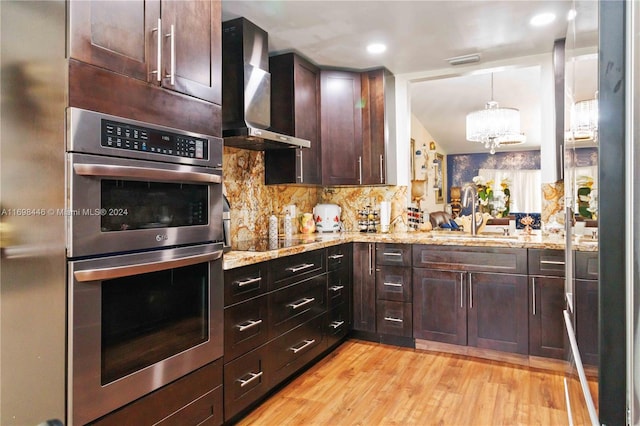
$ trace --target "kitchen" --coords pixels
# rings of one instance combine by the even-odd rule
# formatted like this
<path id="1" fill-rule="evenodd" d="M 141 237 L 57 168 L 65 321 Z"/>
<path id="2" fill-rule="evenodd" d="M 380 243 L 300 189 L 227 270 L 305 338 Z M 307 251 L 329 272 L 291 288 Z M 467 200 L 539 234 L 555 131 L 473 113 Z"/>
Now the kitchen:
<path id="1" fill-rule="evenodd" d="M 22 342 L 15 332 L 16 328 L 21 331 L 20 336 L 27 332 L 22 329 L 41 331 L 35 325 L 39 321 L 44 324 L 48 322 L 55 323 L 65 322 L 65 295 L 60 299 L 60 288 L 54 284 L 44 285 L 42 291 L 38 291 L 36 295 L 20 291 L 25 290 L 30 286 L 18 284 L 36 282 L 43 272 L 48 276 L 60 275 L 60 270 L 64 276 L 66 267 L 65 262 L 52 255 L 52 251 L 58 253 L 61 248 L 60 243 L 65 241 L 64 227 L 65 217 L 41 217 L 39 225 L 36 220 L 30 233 L 24 235 L 28 237 L 26 241 L 35 243 L 35 247 L 44 251 L 37 252 L 41 263 L 30 263 L 29 257 L 33 253 L 26 251 L 23 256 L 11 261 L 3 256 L 2 299 L 3 303 L 2 316 L 2 375 L 3 379 L 2 400 L 2 424 L 16 422 L 11 420 L 10 413 L 12 405 L 11 396 L 15 394 L 9 384 L 19 382 L 27 378 L 17 378 L 5 381 L 12 371 L 20 375 L 20 369 L 13 366 L 25 365 L 16 360 L 20 357 L 15 350 L 11 351 L 11 347 L 15 345 L 26 346 L 25 350 L 28 354 L 32 354 L 36 357 L 28 362 L 30 368 L 35 368 L 40 373 L 33 375 L 35 381 L 37 377 L 48 377 L 44 382 L 49 383 L 45 389 L 44 383 L 33 382 L 25 388 L 42 389 L 46 393 L 53 395 L 60 392 L 55 390 L 64 387 L 65 378 L 58 368 L 53 374 L 55 378 L 51 379 L 51 373 L 45 372 L 53 365 L 65 365 L 65 359 L 64 349 L 60 350 L 60 342 L 65 342 L 65 330 L 57 329 L 53 335 L 46 330 L 42 330 L 54 344 L 49 352 L 44 352 L 37 344 L 33 350 L 29 350 L 29 342 Z M 310 211 L 317 202 L 336 202 L 344 207 L 351 205 L 354 211 L 361 207 L 359 200 L 354 200 L 348 188 L 334 187 L 278 186 L 256 185 L 256 175 L 251 168 L 260 169 L 264 167 L 260 159 L 260 155 L 241 150 L 232 151 L 225 147 L 225 154 L 223 158 L 223 167 L 225 182 L 230 182 L 227 190 L 231 196 L 232 218 L 233 227 L 231 235 L 246 232 L 240 239 L 246 239 L 256 233 L 266 235 L 266 219 L 272 211 L 280 213 L 279 209 L 293 200 L 299 211 Z M 131 96 L 126 100 L 129 104 L 129 110 L 139 110 L 132 116 L 137 120 L 149 123 L 157 123 L 157 116 L 167 117 L 164 125 L 173 129 L 185 128 L 184 121 L 175 117 L 182 117 L 181 111 L 190 111 L 188 115 L 189 130 L 203 136 L 215 134 L 217 130 L 211 131 L 211 124 L 206 121 L 212 116 L 220 116 L 220 110 L 209 105 L 220 105 L 219 98 L 213 95 L 214 102 L 197 102 L 195 107 L 189 100 L 187 96 L 172 94 L 168 99 L 161 98 L 160 102 L 169 107 L 169 111 L 156 110 L 152 105 L 144 105 L 143 97 Z M 408 174 L 404 181 L 394 176 L 393 169 L 404 170 L 409 170 L 408 142 L 410 138 L 406 128 L 398 129 L 396 135 L 396 141 L 407 141 L 397 143 L 399 147 L 404 143 L 406 147 L 387 153 L 386 167 L 387 171 L 386 177 L 388 183 L 394 183 L 398 189 L 390 191 L 375 186 L 363 188 L 365 198 L 374 198 L 378 200 L 388 196 L 396 206 L 392 211 L 391 215 L 393 219 L 404 214 L 404 203 L 407 198 L 408 191 L 405 185 L 408 184 Z M 71 86 L 70 105 L 79 104 L 88 109 L 101 111 L 108 114 L 112 111 L 122 111 L 115 105 L 101 105 L 101 99 L 110 102 L 109 86 L 105 84 L 88 84 L 87 81 L 107 82 L 110 75 L 94 70 L 87 74 L 87 70 L 74 62 L 69 72 L 71 82 L 81 81 L 78 87 Z M 625 210 L 620 204 L 625 199 L 616 191 L 611 191 L 616 193 L 601 193 L 600 200 L 602 206 L 599 217 L 601 238 L 600 244 L 613 244 L 606 253 L 626 253 L 621 247 L 614 246 L 624 241 L 623 234 L 616 234 L 625 230 L 620 225 L 621 220 L 618 219 L 620 212 Z M 23 93 L 16 94 L 12 97 L 6 98 L 5 94 L 10 95 L 5 90 L 16 86 L 3 84 L 3 104 L 5 99 L 12 99 L 24 114 L 33 112 L 34 100 L 41 100 L 45 97 L 49 97 L 58 104 L 66 106 L 65 91 L 55 92 L 56 84 L 37 85 L 40 68 L 23 68 L 23 77 L 28 76 L 33 83 L 25 87 L 35 91 L 28 96 Z M 24 208 L 47 207 L 52 207 L 64 209 L 66 205 L 64 198 L 57 192 L 49 190 L 42 184 L 56 179 L 50 177 L 49 173 L 62 173 L 64 167 L 53 167 L 37 168 L 29 167 L 28 170 L 34 169 L 32 173 L 28 175 L 26 183 L 35 190 L 32 192 L 34 199 Z M 7 158 L 14 158 L 29 161 L 41 161 L 48 156 L 53 157 L 60 165 L 64 165 L 64 153 L 58 144 L 57 151 L 53 148 L 25 151 L 28 147 L 18 147 L 16 152 L 4 150 L 7 144 L 3 142 L 3 173 L 2 177 L 3 185 L 3 208 L 5 204 L 5 196 L 12 193 L 9 184 L 20 181 L 10 180 L 14 177 L 9 173 L 5 174 L 5 170 L 11 170 L 11 165 L 5 163 Z M 64 40 L 44 36 L 34 39 L 34 51 L 50 59 L 44 69 L 47 73 L 57 79 L 57 84 L 64 86 L 67 73 L 66 69 L 68 65 L 53 53 L 64 51 Z M 27 140 L 33 141 L 44 140 L 47 132 L 62 132 L 63 123 L 54 108 L 40 108 L 38 117 L 42 119 L 39 126 L 31 126 L 22 122 L 22 126 L 29 131 Z M 20 14 L 14 15 L 10 6 L 3 4 L 1 9 L 3 20 L 3 36 L 11 34 L 7 28 L 11 28 L 12 22 L 7 16 L 12 17 L 14 25 L 18 25 L 20 18 L 28 19 Z M 3 70 L 5 63 L 15 63 L 21 60 L 29 64 L 29 58 L 20 57 L 23 55 L 27 56 L 33 52 L 28 49 L 18 52 L 5 49 L 3 40 L 3 56 L 7 62 L 3 62 Z M 632 383 L 628 379 L 621 384 L 614 381 L 604 374 L 608 365 L 601 365 L 600 377 L 605 379 L 600 381 L 600 386 L 610 386 L 617 392 L 624 391 L 625 383 Z M 624 155 L 616 155 L 611 158 L 606 155 L 606 149 L 600 153 L 600 162 L 608 159 L 607 170 L 618 170 L 623 171 L 624 167 L 615 167 Z M 157 55 L 154 49 L 152 64 L 157 58 L 159 62 L 161 56 L 166 59 L 171 57 L 170 42 L 175 40 L 178 45 L 181 37 L 174 38 L 166 35 L 167 44 L 165 52 L 158 49 Z M 60 3 L 53 3 L 46 8 L 57 23 L 65 23 L 64 12 L 58 7 Z M 41 398 L 53 406 L 43 408 L 57 417 L 64 418 L 64 414 L 60 414 L 59 402 L 46 398 Z M 134 94 L 140 94 L 135 90 L 142 90 L 146 96 L 158 96 L 159 91 L 148 92 L 127 80 L 124 84 Z M 236 197 L 240 189 L 239 185 L 234 188 L 233 183 L 237 179 L 244 183 L 243 191 L 253 191 L 250 198 Z M 607 344 L 601 344 L 601 350 L 613 350 L 612 356 L 624 349 L 623 345 Z M 153 31 L 154 27 L 159 28 L 154 21 L 149 22 L 148 34 L 155 40 L 157 31 Z M 603 321 L 616 321 L 615 315 L 622 315 L 622 323 L 624 323 L 624 312 L 617 311 Z M 601 274 L 616 264 L 614 260 L 607 259 L 606 267 L 601 267 Z M 85 19 L 89 16 L 85 10 L 84 15 L 72 15 L 79 20 L 71 20 L 75 24 L 83 22 L 81 18 Z M 17 274 L 11 270 L 16 267 L 20 268 L 20 273 L 24 274 L 19 281 L 12 282 Z M 613 404 L 605 407 L 618 415 L 624 411 L 624 407 L 615 409 Z M 177 78 L 177 86 L 183 85 L 180 90 L 188 90 L 192 85 L 185 82 L 180 83 L 181 79 Z M 53 235 L 39 235 L 37 229 L 53 229 Z M 400 104 L 399 100 L 407 100 L 407 94 L 398 93 L 396 97 L 396 104 Z M 621 298 L 618 302 L 618 306 L 624 306 L 624 297 L 619 294 L 608 297 Z M 401 75 L 396 75 L 396 88 L 401 92 L 402 85 L 397 84 L 401 79 Z M 36 314 L 33 308 L 45 306 L 49 308 Z M 49 21 L 43 22 L 38 21 L 46 30 L 52 25 Z M 160 227 L 161 218 L 156 221 L 148 221 L 150 225 Z M 604 232 L 612 232 L 619 238 L 608 238 Z M 100 61 L 99 55 L 95 53 L 93 58 L 89 56 L 88 60 Z M 13 297 L 17 297 L 19 302 L 15 305 L 9 304 Z M 171 10 L 167 10 L 166 21 L 171 21 Z M 163 33 L 172 34 L 172 28 L 163 28 Z M 34 5 L 35 17 L 43 16 L 39 12 Z M 617 265 L 618 274 L 624 270 L 624 266 Z M 608 221 L 617 225 L 609 227 L 603 226 Z M 620 262 L 624 260 L 624 255 L 613 258 Z M 625 188 L 621 181 L 614 188 Z M 202 99 L 200 92 L 190 95 Z M 75 12 L 83 8 L 72 7 L 70 11 Z M 2 37 L 8 44 L 12 37 Z M 607 182 L 601 179 L 599 184 L 604 187 Z M 370 65 L 357 66 L 358 69 L 368 68 Z M 343 211 L 343 220 L 346 220 L 348 213 Z M 18 58 L 9 58 L 8 53 L 14 54 Z M 23 205 L 13 205 L 8 208 L 19 208 Z M 601 96 L 600 101 L 606 103 L 606 97 Z M 607 126 L 601 126 L 603 133 L 607 131 Z M 64 176 L 59 176 L 57 181 L 64 181 Z M 614 400 L 625 401 L 623 396 Z M 86 77 L 75 81 L 76 76 Z M 27 311 L 29 321 L 24 321 Z M 55 29 L 51 29 L 51 33 L 58 34 Z M 601 16 L 601 26 L 603 21 L 608 22 Z M 3 72 L 3 76 L 9 77 L 8 73 Z M 262 22 L 256 23 L 262 26 L 266 24 Z M 108 13 L 104 9 L 99 13 Z M 111 112 L 111 116 L 120 116 Z M 225 6 L 223 2 L 222 8 L 224 13 Z M 601 132 L 601 139 L 606 136 Z M 21 245 L 26 250 L 29 246 Z M 549 162 L 542 161 L 543 166 Z M 35 275 L 29 278 L 30 272 Z M 3 233 L 3 241 L 7 241 Z M 616 281 L 624 283 L 624 279 Z M 601 391 L 600 396 L 607 393 Z M 612 160 L 614 166 L 610 169 Z M 606 197 L 616 197 L 610 200 Z M 180 55 L 176 59 L 180 62 Z M 611 178 L 608 174 L 604 178 Z M 60 44 L 52 46 L 55 42 Z M 20 34 L 16 29 L 15 34 Z M 4 332 L 11 329 L 10 333 Z M 605 13 L 604 17 L 610 17 Z M 288 200 L 285 204 L 282 200 Z M 599 252 L 603 252 L 602 246 Z M 607 423 L 615 423 L 614 420 Z M 270 35 L 275 32 L 269 31 Z M 401 157 L 400 151 L 404 152 Z M 614 8 L 613 4 L 608 6 Z M 166 92 L 162 91 L 164 97 Z M 36 19 L 31 16 L 29 19 Z M 74 53 L 72 48 L 72 58 Z M 103 67 L 108 65 L 99 65 Z"/>

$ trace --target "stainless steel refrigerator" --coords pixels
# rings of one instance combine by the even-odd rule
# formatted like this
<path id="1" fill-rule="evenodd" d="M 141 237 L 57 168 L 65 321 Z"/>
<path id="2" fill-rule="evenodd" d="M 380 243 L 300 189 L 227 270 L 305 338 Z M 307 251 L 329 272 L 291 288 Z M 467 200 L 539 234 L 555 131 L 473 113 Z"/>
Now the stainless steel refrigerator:
<path id="1" fill-rule="evenodd" d="M 0 74 L 1 78 L 0 143 L 0 425 L 35 425 L 50 419 L 65 420 L 66 300 L 65 217 L 60 213 L 64 208 L 66 70 L 65 47 L 65 1 L 0 1 Z"/>

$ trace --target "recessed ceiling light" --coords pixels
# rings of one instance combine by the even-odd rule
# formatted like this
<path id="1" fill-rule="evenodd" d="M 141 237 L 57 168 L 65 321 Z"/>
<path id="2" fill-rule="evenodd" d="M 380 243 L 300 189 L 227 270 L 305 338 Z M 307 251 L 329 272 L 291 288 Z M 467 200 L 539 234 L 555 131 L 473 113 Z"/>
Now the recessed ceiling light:
<path id="1" fill-rule="evenodd" d="M 577 14 L 577 11 L 574 9 L 570 9 L 567 15 L 567 20 L 570 21 L 574 20 Z"/>
<path id="2" fill-rule="evenodd" d="M 532 17 L 530 21 L 530 25 L 535 26 L 542 26 L 547 25 L 554 21 L 555 19 L 555 14 L 551 13 L 542 13 Z"/>
<path id="3" fill-rule="evenodd" d="M 367 51 L 372 54 L 378 54 L 382 53 L 387 50 L 386 49 L 386 45 L 381 43 L 372 43 L 367 46 Z"/>

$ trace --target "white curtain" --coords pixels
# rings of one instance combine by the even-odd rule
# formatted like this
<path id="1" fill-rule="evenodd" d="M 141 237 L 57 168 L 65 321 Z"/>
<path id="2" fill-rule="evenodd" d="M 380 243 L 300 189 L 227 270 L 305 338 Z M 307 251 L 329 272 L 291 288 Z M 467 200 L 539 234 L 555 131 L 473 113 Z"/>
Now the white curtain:
<path id="1" fill-rule="evenodd" d="M 509 210 L 513 213 L 517 212 L 528 213 L 540 213 L 542 204 L 541 199 L 542 188 L 541 183 L 541 174 L 540 170 L 509 170 L 487 169 L 480 169 L 478 174 L 488 180 L 493 180 L 494 184 L 493 191 L 501 191 L 502 189 L 500 185 L 503 179 L 508 179 L 510 192 L 510 203 Z"/>

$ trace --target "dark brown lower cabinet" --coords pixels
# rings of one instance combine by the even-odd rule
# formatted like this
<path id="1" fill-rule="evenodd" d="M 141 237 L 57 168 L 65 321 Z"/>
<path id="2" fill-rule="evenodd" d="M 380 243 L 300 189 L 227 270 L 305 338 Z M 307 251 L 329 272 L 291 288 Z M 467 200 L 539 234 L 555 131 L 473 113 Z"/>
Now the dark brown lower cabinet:
<path id="1" fill-rule="evenodd" d="M 467 334 L 466 273 L 462 272 L 433 270 L 424 268 L 413 268 L 413 325 L 415 338 L 461 345 L 467 345 Z"/>
<path id="2" fill-rule="evenodd" d="M 269 370 L 266 367 L 267 348 L 266 345 L 260 347 L 245 354 L 224 366 L 224 397 L 225 419 L 232 418 L 245 408 L 260 398 L 269 390 L 268 377 Z"/>
<path id="3" fill-rule="evenodd" d="M 377 333 L 383 335 L 389 335 L 405 337 L 412 337 L 413 330 L 412 323 L 412 304 L 401 302 L 385 300 L 378 300 L 376 308 L 377 316 Z"/>
<path id="4" fill-rule="evenodd" d="M 529 354 L 537 356 L 561 359 L 566 359 L 565 342 L 565 334 L 563 315 L 563 311 L 565 307 L 564 297 L 565 293 L 565 281 L 563 277 L 529 276 L 530 295 L 529 320 Z"/>
<path id="5" fill-rule="evenodd" d="M 599 356 L 598 323 L 598 280 L 591 280 L 575 279 L 575 285 L 576 333 L 577 342 L 583 364 L 598 365 Z"/>
<path id="6" fill-rule="evenodd" d="M 468 345 L 480 348 L 523 354 L 528 354 L 528 311 L 527 276 L 521 275 L 486 273 L 469 273 L 468 282 L 469 289 L 468 318 Z"/>
<path id="7" fill-rule="evenodd" d="M 97 420 L 90 424 L 104 426 L 139 425 L 152 424 L 165 426 L 180 425 L 219 425 L 223 423 L 222 359 L 220 359 L 197 370 L 120 409 Z"/>
<path id="8" fill-rule="evenodd" d="M 375 243 L 353 243 L 353 280 L 352 284 L 353 292 L 353 329 L 359 331 L 372 332 L 376 332 L 376 299 L 375 266 Z"/>

